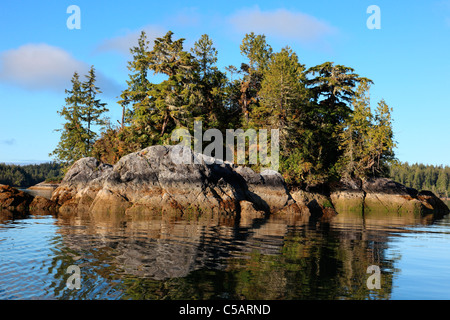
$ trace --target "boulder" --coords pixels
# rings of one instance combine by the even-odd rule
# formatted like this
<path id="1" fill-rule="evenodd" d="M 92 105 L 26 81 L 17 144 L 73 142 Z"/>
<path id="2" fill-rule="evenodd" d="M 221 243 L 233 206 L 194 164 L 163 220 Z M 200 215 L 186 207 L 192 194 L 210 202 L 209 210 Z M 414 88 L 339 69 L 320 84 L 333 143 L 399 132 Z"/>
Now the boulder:
<path id="1" fill-rule="evenodd" d="M 338 213 L 347 213 L 351 212 L 365 215 L 372 214 L 394 214 L 398 215 L 413 214 L 416 216 L 424 216 L 431 213 L 437 217 L 450 213 L 448 207 L 437 197 L 432 193 L 428 191 L 419 192 L 415 189 L 409 188 L 388 178 L 371 178 L 358 182 L 354 182 L 342 181 L 338 184 L 333 186 L 330 195 L 333 204 Z"/>
<path id="2" fill-rule="evenodd" d="M 292 192 L 292 196 L 295 201 L 299 207 L 307 209 L 314 218 L 319 218 L 328 219 L 334 217 L 337 213 L 329 196 L 321 192 L 313 192 L 300 189 Z"/>
<path id="3" fill-rule="evenodd" d="M 448 207 L 439 197 L 435 196 L 432 192 L 428 191 L 420 191 L 417 195 L 418 200 L 422 202 L 423 206 L 423 210 L 422 208 L 424 214 L 434 214 L 435 216 L 439 216 L 441 217 L 446 215 L 450 213 L 450 209 Z"/>
<path id="4" fill-rule="evenodd" d="M 27 193 L 6 185 L 0 185 L 0 209 L 5 209 L 13 211 L 23 212 L 28 211 L 30 203 L 33 201 L 33 196 Z"/>
<path id="5" fill-rule="evenodd" d="M 241 167 L 193 152 L 189 149 L 178 146 L 152 146 L 137 152 L 124 156 L 113 166 L 103 164 L 93 158 L 85 158 L 78 161 L 70 168 L 60 185 L 54 192 L 52 199 L 61 206 L 60 211 L 65 213 L 80 210 L 86 210 L 95 214 L 135 214 L 140 213 L 185 215 L 190 214 L 217 213 L 233 215 L 240 213 L 242 200 L 251 203 L 254 210 L 269 213 L 279 212 L 284 210 L 301 214 L 309 214 L 300 209 L 290 195 L 280 174 L 268 171 L 257 173 L 248 168 Z M 251 208 L 247 204 L 244 208 Z"/>
<path id="6" fill-rule="evenodd" d="M 422 212 L 423 204 L 420 200 L 416 198 L 414 190 L 408 188 L 387 178 L 371 178 L 363 181 L 362 188 L 365 193 L 364 206 L 364 214 L 375 213 L 395 213 L 399 215 L 410 213 L 414 213 L 416 215 L 420 215 Z"/>
<path id="7" fill-rule="evenodd" d="M 331 187 L 330 198 L 333 205 L 335 209 L 338 213 L 347 212 L 361 213 L 364 209 L 364 203 L 366 194 L 362 189 L 362 180 L 358 179 L 343 179 L 337 184 L 333 184 Z"/>
<path id="8" fill-rule="evenodd" d="M 84 209 L 89 209 L 99 190 L 101 190 L 105 179 L 112 170 L 112 166 L 101 163 L 93 157 L 81 159 L 74 164 L 67 173 L 59 186 L 53 192 L 51 200 L 62 207 L 58 210 L 62 213 L 69 213 Z"/>
<path id="9" fill-rule="evenodd" d="M 49 199 L 39 196 L 35 196 L 32 202 L 30 203 L 29 208 L 30 212 L 34 214 L 38 214 L 39 213 L 44 214 L 53 213 L 57 212 L 58 206 L 55 202 Z"/>

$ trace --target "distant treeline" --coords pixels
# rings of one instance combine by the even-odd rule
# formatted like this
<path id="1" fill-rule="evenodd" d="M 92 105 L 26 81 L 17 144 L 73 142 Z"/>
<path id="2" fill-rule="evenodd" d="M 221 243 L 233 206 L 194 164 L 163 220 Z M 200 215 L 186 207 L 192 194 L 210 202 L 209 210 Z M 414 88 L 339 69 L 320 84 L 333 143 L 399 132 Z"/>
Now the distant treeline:
<path id="1" fill-rule="evenodd" d="M 31 165 L 26 165 L 22 166 L 18 165 L 9 165 L 0 163 L 0 184 L 4 184 L 16 187 L 23 187 L 21 188 L 29 187 L 38 183 L 45 181 L 55 181 L 60 179 L 63 175 L 61 165 L 55 162 L 47 163 Z"/>
<path id="2" fill-rule="evenodd" d="M 408 187 L 414 188 L 418 190 L 429 190 L 442 197 L 449 197 L 450 193 L 450 166 L 440 166 L 417 164 L 399 163 L 401 162 L 390 165 L 390 176 L 393 180 L 402 184 Z"/>

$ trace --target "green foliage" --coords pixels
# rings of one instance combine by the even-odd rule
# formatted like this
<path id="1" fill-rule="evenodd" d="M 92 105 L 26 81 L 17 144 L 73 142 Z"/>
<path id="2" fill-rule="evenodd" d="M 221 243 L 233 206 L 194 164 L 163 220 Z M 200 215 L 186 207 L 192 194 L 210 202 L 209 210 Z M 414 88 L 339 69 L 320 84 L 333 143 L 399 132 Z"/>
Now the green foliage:
<path id="1" fill-rule="evenodd" d="M 88 155 L 88 146 L 86 142 L 89 138 L 88 130 L 82 124 L 82 108 L 84 100 L 82 90 L 82 85 L 79 79 L 79 75 L 75 72 L 72 79 L 72 90 L 66 90 L 67 97 L 65 98 L 66 104 L 58 114 L 64 118 L 66 122 L 64 123 L 63 128 L 55 131 L 61 132 L 61 138 L 55 150 L 49 156 L 53 156 L 67 167 L 72 163 L 77 160 Z"/>
<path id="2" fill-rule="evenodd" d="M 252 70 L 257 70 L 261 71 L 265 70 L 270 59 L 272 54 L 272 50 L 271 46 L 267 44 L 265 35 L 255 35 L 253 31 L 249 34 L 246 34 L 244 38 L 240 47 L 241 53 L 247 57 L 249 61 L 249 65 Z"/>
<path id="3" fill-rule="evenodd" d="M 95 85 L 96 80 L 94 67 L 92 66 L 87 76 L 86 82 L 80 82 L 79 76 L 76 71 L 72 78 L 72 90 L 64 90 L 68 96 L 65 98 L 66 104 L 58 114 L 64 118 L 65 122 L 62 129 L 55 130 L 61 133 L 61 138 L 55 150 L 49 155 L 55 157 L 57 161 L 61 162 L 66 169 L 77 160 L 81 158 L 91 156 L 93 143 L 97 136 L 92 129 L 92 125 L 104 125 L 107 120 L 101 118 L 102 114 L 108 111 L 104 103 L 101 103 L 100 99 L 96 99 L 96 95 L 102 91 Z"/>
<path id="4" fill-rule="evenodd" d="M 90 154 L 92 150 L 92 146 L 98 135 L 91 129 L 93 125 L 101 126 L 105 125 L 107 120 L 101 118 L 104 113 L 109 110 L 105 107 L 107 103 L 102 103 L 100 99 L 96 99 L 97 95 L 103 93 L 96 85 L 96 79 L 95 70 L 94 66 L 91 66 L 85 82 L 81 84 L 82 89 L 82 93 L 84 96 L 82 101 L 84 105 L 81 109 L 81 120 L 86 124 L 87 146 L 87 153 Z"/>
<path id="5" fill-rule="evenodd" d="M 354 69 L 340 65 L 335 65 L 331 62 L 326 62 L 322 64 L 311 68 L 306 71 L 306 88 L 308 89 L 309 103 L 306 105 L 301 128 L 304 153 L 304 157 L 306 161 L 310 166 L 310 181 L 316 183 L 322 183 L 340 173 L 336 166 L 342 155 L 342 151 L 340 147 L 340 136 L 345 125 L 349 120 L 352 111 L 350 105 L 352 100 L 355 95 L 355 90 L 359 82 L 370 82 L 370 80 L 362 77 L 354 73 Z"/>
<path id="6" fill-rule="evenodd" d="M 217 67 L 218 53 L 211 38 L 205 34 L 196 41 L 189 52 L 183 48 L 185 39 L 175 39 L 170 31 L 150 45 L 145 32 L 141 33 L 136 46 L 130 49 L 133 58 L 128 63 L 129 79 L 118 103 L 122 109 L 122 119 L 118 128 L 105 121 L 101 124 L 100 115 L 107 109 L 94 95 L 101 92 L 95 85 L 95 76 L 92 68 L 87 81 L 81 84 L 77 75 L 73 80 L 73 85 L 61 114 L 66 120 L 60 143 L 54 153 L 60 161 L 71 162 L 83 156 L 92 155 L 106 162 L 113 164 L 124 155 L 157 144 L 170 144 L 171 133 L 178 128 L 193 130 L 194 121 L 201 120 L 205 131 L 212 128 L 219 129 L 224 135 L 226 129 L 279 129 L 281 173 L 289 184 L 316 184 L 339 178 L 343 175 L 363 177 L 370 175 L 385 175 L 389 163 L 394 157 L 393 150 L 394 146 L 391 114 L 391 110 L 383 100 L 372 113 L 368 93 L 370 80 L 356 74 L 352 68 L 328 62 L 307 69 L 299 60 L 298 55 L 289 47 L 282 48 L 279 52 L 273 52 L 264 35 L 246 34 L 240 47 L 241 53 L 245 58 L 240 67 L 227 66 L 224 73 Z M 91 123 L 104 126 L 98 140 L 91 127 Z M 150 74 L 162 76 L 163 80 L 158 83 L 150 82 Z M 441 186 L 446 183 L 441 177 Z"/>
<path id="7" fill-rule="evenodd" d="M 29 187 L 41 182 L 46 181 L 56 181 L 60 180 L 63 174 L 61 165 L 55 162 L 50 163 L 46 163 L 35 165 L 23 165 L 25 166 L 14 165 L 0 164 L 0 184 L 11 185 L 9 186 L 24 188 Z"/>
<path id="8" fill-rule="evenodd" d="M 195 89 L 196 104 L 194 107 L 193 117 L 197 120 L 202 120 L 204 126 L 209 128 L 226 129 L 222 125 L 227 117 L 227 111 L 225 108 L 225 88 L 227 84 L 226 74 L 220 71 L 216 66 L 218 53 L 213 45 L 213 41 L 205 33 L 194 45 L 191 51 L 193 53 L 197 68 L 195 72 L 197 74 L 196 78 Z"/>
<path id="9" fill-rule="evenodd" d="M 125 125 L 130 124 L 134 114 L 139 119 L 145 117 L 146 111 L 148 108 L 149 99 L 147 92 L 150 87 L 150 83 L 147 78 L 149 63 L 148 59 L 149 47 L 148 48 L 149 42 L 146 34 L 143 30 L 138 41 L 138 46 L 130 49 L 130 53 L 132 54 L 132 60 L 128 62 L 128 69 L 131 73 L 127 82 L 128 87 L 121 94 L 121 100 L 118 101 L 122 108 L 122 114 L 121 127 L 123 128 Z M 132 109 L 131 110 L 127 107 L 131 104 Z"/>
<path id="10" fill-rule="evenodd" d="M 411 165 L 406 162 L 405 163 L 399 162 L 394 162 L 389 169 L 389 174 L 390 178 L 408 187 L 414 188 L 418 190 L 428 190 L 433 192 L 442 197 L 449 197 L 450 193 L 450 166 L 439 166 L 419 164 L 413 164 Z"/>
<path id="11" fill-rule="evenodd" d="M 392 109 L 388 107 L 384 100 L 379 102 L 374 115 L 370 106 L 370 98 L 369 94 L 370 82 L 362 81 L 359 86 L 352 101 L 353 111 L 348 121 L 344 123 L 342 132 L 340 134 L 340 149 L 344 152 L 338 164 L 343 175 L 350 178 L 365 178 L 369 176 L 388 176 L 388 165 L 394 158 L 393 148 L 396 146 L 393 137 L 391 113 Z"/>

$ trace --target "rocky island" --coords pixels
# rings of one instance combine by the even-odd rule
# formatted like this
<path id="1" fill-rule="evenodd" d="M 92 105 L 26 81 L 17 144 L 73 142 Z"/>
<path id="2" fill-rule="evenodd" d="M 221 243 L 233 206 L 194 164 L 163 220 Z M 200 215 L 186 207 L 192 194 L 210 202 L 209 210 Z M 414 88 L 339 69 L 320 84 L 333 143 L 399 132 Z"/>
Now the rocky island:
<path id="1" fill-rule="evenodd" d="M 247 167 L 239 166 L 174 146 L 152 146 L 122 157 L 114 166 L 102 163 L 94 158 L 84 158 L 77 161 L 69 170 L 61 183 L 54 191 L 51 200 L 40 197 L 34 197 L 24 192 L 4 185 L 0 186 L 0 208 L 18 212 L 31 211 L 48 211 L 66 215 L 82 211 L 92 214 L 111 215 L 116 214 L 123 215 L 156 214 L 161 215 L 186 216 L 212 214 L 222 214 L 232 216 L 262 218 L 271 215 L 294 215 L 302 218 L 330 218 L 339 213 L 350 212 L 361 214 L 382 213 L 392 215 L 413 214 L 419 217 L 429 215 L 441 217 L 449 213 L 449 208 L 437 197 L 429 191 L 418 191 L 404 186 L 386 178 L 344 181 L 317 190 L 311 189 L 291 189 L 279 173 L 269 170 L 258 173 Z M 173 153 L 181 153 L 193 159 L 192 164 L 177 164 L 172 160 Z"/>
<path id="2" fill-rule="evenodd" d="M 173 146 L 153 146 L 123 157 L 114 166 L 102 163 L 94 158 L 83 158 L 76 162 L 67 173 L 59 186 L 55 189 L 51 200 L 32 196 L 24 192 L 5 186 L 0 187 L 0 207 L 15 211 L 36 210 L 45 210 L 56 211 L 61 214 L 69 214 L 81 211 L 102 215 L 115 214 L 133 215 L 142 214 L 174 215 L 179 216 L 209 214 L 222 214 L 234 216 L 265 217 L 272 214 L 283 215 L 295 215 L 304 218 L 328 218 L 345 211 L 351 211 L 363 214 L 383 211 L 390 214 L 412 213 L 421 216 L 432 214 L 436 216 L 442 216 L 449 213 L 447 206 L 431 192 L 419 192 L 384 178 L 361 181 L 348 181 L 329 186 L 328 190 L 318 192 L 313 190 L 291 190 L 279 173 L 268 170 L 258 173 L 249 168 L 235 165 L 189 151 L 183 154 L 197 160 L 189 164 L 176 164 L 172 159 L 173 153 L 187 151 Z"/>

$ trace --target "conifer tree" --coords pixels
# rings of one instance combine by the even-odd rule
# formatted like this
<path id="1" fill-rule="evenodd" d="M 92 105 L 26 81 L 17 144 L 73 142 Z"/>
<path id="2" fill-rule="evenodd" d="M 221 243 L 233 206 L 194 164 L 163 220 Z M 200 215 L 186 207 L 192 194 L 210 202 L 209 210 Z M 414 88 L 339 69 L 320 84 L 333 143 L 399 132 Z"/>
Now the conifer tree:
<path id="1" fill-rule="evenodd" d="M 331 62 L 326 62 L 322 64 L 311 68 L 307 72 L 308 77 L 307 86 L 312 98 L 308 108 L 307 116 L 308 126 L 312 132 L 308 137 L 307 143 L 311 151 L 310 158 L 315 171 L 319 173 L 319 179 L 322 180 L 328 179 L 329 174 L 335 175 L 336 170 L 335 166 L 343 153 L 339 148 L 340 134 L 344 124 L 349 118 L 351 111 L 350 104 L 355 94 L 355 89 L 360 81 L 372 82 L 369 79 L 363 78 L 354 73 L 355 69 L 341 65 L 336 65 Z"/>
<path id="2" fill-rule="evenodd" d="M 66 120 L 62 129 L 57 129 L 56 131 L 61 132 L 61 138 L 55 150 L 49 155 L 54 157 L 59 161 L 67 168 L 67 167 L 80 158 L 88 156 L 89 152 L 87 142 L 89 138 L 89 134 L 87 130 L 83 125 L 82 120 L 82 110 L 85 99 L 78 73 L 76 71 L 72 78 L 72 90 L 64 90 L 68 96 L 65 99 L 66 105 L 57 113 Z"/>
<path id="3" fill-rule="evenodd" d="M 149 60 L 148 56 L 150 51 L 146 33 L 142 31 L 138 40 L 138 45 L 129 49 L 132 55 L 132 60 L 128 62 L 128 69 L 131 73 L 127 82 L 128 87 L 121 94 L 121 100 L 117 102 L 122 106 L 122 111 L 121 128 L 123 128 L 134 119 L 137 127 L 141 127 L 143 123 L 148 122 L 150 113 L 150 104 L 148 93 L 151 85 L 147 77 L 149 68 Z"/>
<path id="4" fill-rule="evenodd" d="M 384 100 L 380 100 L 375 111 L 373 128 L 369 132 L 369 140 L 370 142 L 368 147 L 370 155 L 370 161 L 371 167 L 368 166 L 368 169 L 371 169 L 373 175 L 387 175 L 387 164 L 394 159 L 394 149 L 396 145 L 393 139 L 393 134 L 391 114 L 392 109 L 388 106 Z"/>
<path id="5" fill-rule="evenodd" d="M 292 140 L 298 131 L 299 122 L 303 107 L 307 100 L 306 91 L 304 81 L 304 65 L 299 63 L 297 55 L 288 46 L 279 52 L 272 55 L 266 69 L 259 93 L 261 100 L 260 104 L 251 111 L 252 122 L 256 128 L 280 129 L 280 140 L 283 150 L 287 151 L 288 142 Z"/>
<path id="6" fill-rule="evenodd" d="M 148 55 L 149 63 L 149 69 L 156 74 L 162 74 L 168 77 L 167 79 L 158 84 L 151 84 L 148 94 L 153 100 L 155 111 L 151 116 L 152 125 L 159 133 L 159 141 L 168 141 L 170 132 L 177 127 L 187 127 L 192 120 L 192 116 L 193 106 L 197 103 L 195 74 L 196 66 L 196 62 L 193 56 L 189 53 L 183 50 L 183 38 L 176 40 L 172 39 L 173 32 L 169 31 L 164 37 L 156 39 L 153 49 Z"/>
<path id="7" fill-rule="evenodd" d="M 96 86 L 96 79 L 95 70 L 94 66 L 91 66 L 85 82 L 81 84 L 82 89 L 83 99 L 83 104 L 81 108 L 81 119 L 86 125 L 86 129 L 87 139 L 86 143 L 87 154 L 91 154 L 93 144 L 96 140 L 97 136 L 96 132 L 92 130 L 92 126 L 95 125 L 101 126 L 106 124 L 106 120 L 102 117 L 108 110 L 106 107 L 106 103 L 102 103 L 100 99 L 97 99 L 97 94 L 101 94 L 102 92 L 99 87 Z"/>
<path id="8" fill-rule="evenodd" d="M 260 102 L 258 94 L 261 88 L 261 84 L 263 77 L 263 73 L 266 69 L 272 54 L 272 48 L 266 41 L 266 37 L 263 35 L 255 35 L 252 31 L 250 34 L 246 34 L 240 47 L 242 55 L 246 56 L 248 60 L 248 64 L 242 62 L 240 70 L 244 75 L 240 85 L 240 98 L 239 103 L 241 107 L 243 118 L 242 124 L 246 129 L 249 125 L 249 120 L 251 109 Z"/>
<path id="9" fill-rule="evenodd" d="M 222 129 L 221 125 L 224 121 L 225 114 L 224 105 L 224 100 L 226 81 L 226 76 L 223 72 L 219 71 L 216 65 L 218 52 L 214 46 L 212 41 L 207 34 L 203 34 L 191 50 L 197 62 L 198 71 L 196 72 L 197 80 L 197 86 L 196 90 L 198 90 L 197 108 L 195 108 L 193 115 L 196 119 L 204 121 L 204 128 L 215 128 Z"/>
<path id="10" fill-rule="evenodd" d="M 339 148 L 344 151 L 340 161 L 342 168 L 342 175 L 347 178 L 359 177 L 360 178 L 365 177 L 367 169 L 367 163 L 369 160 L 369 152 L 368 145 L 369 131 L 372 127 L 373 117 L 370 107 L 370 97 L 369 95 L 370 83 L 366 81 L 362 81 L 356 90 L 354 98 L 352 102 L 353 111 L 348 121 L 343 124 L 343 129 L 340 135 L 340 143 Z"/>
<path id="11" fill-rule="evenodd" d="M 441 170 L 439 170 L 439 173 L 436 184 L 436 188 L 439 193 L 448 197 L 447 189 L 448 187 L 449 182 L 448 177 L 444 170 L 441 167 Z"/>

